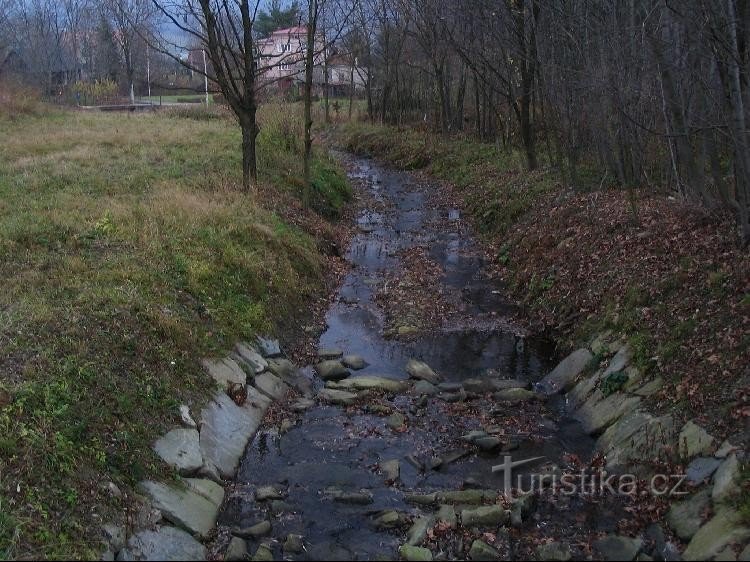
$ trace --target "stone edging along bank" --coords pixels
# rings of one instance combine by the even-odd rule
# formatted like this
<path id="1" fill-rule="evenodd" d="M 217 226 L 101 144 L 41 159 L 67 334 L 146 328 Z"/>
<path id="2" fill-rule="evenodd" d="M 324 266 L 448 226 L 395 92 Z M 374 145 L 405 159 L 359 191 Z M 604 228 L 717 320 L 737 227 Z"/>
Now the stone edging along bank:
<path id="1" fill-rule="evenodd" d="M 155 442 L 153 448 L 165 463 L 173 467 L 182 477 L 183 486 L 143 480 L 138 486 L 143 504 L 133 534 L 128 538 L 124 526 L 105 524 L 102 528 L 105 547 L 102 560 L 206 560 L 207 552 L 200 540 L 206 539 L 215 526 L 217 517 L 225 497 L 224 483 L 233 480 L 248 444 L 256 433 L 271 403 L 282 398 L 292 387 L 305 397 L 311 397 L 312 384 L 291 361 L 282 357 L 278 341 L 258 338 L 257 344 L 238 343 L 228 357 L 216 360 L 206 358 L 202 365 L 220 387 L 215 396 L 201 412 L 199 424 L 195 422 L 187 406 L 180 406 L 179 413 L 182 427 L 173 429 Z M 238 553 L 246 552 L 244 541 L 235 537 L 228 550 Z"/>
<path id="2" fill-rule="evenodd" d="M 628 345 L 606 333 L 597 337 L 588 348 L 579 349 L 567 357 L 537 385 L 537 390 L 545 395 L 564 394 L 568 409 L 588 434 L 597 437 L 596 450 L 603 455 L 608 473 L 634 474 L 647 480 L 655 474 L 656 466 L 683 465 L 685 480 L 681 490 L 688 492 L 683 498 L 673 503 L 667 514 L 665 524 L 687 545 L 680 557 L 685 560 L 750 560 L 750 528 L 736 509 L 735 501 L 741 492 L 741 464 L 747 461 L 746 452 L 727 441 L 720 443 L 692 420 L 680 426 L 672 414 L 656 416 L 644 410 L 644 400 L 658 392 L 664 384 L 660 376 L 645 378 L 640 370 L 632 364 L 632 352 Z M 678 548 L 664 540 L 663 531 L 660 526 L 656 532 L 661 538 L 647 537 L 658 546 L 651 555 L 660 560 L 679 560 Z M 628 544 L 628 557 L 620 558 L 626 551 L 618 550 L 618 559 L 634 560 L 644 545 L 642 538 L 617 537 Z"/>
<path id="3" fill-rule="evenodd" d="M 677 537 L 688 544 L 681 556 L 684 560 L 724 559 L 750 560 L 750 530 L 732 503 L 740 489 L 741 463 L 746 461 L 745 453 L 728 442 L 720 443 L 691 420 L 680 427 L 672 415 L 655 416 L 644 410 L 644 400 L 661 389 L 661 377 L 646 378 L 632 363 L 632 354 L 628 345 L 606 333 L 561 361 L 524 399 L 533 399 L 563 394 L 572 417 L 579 419 L 585 432 L 597 438 L 596 450 L 603 455 L 608 473 L 631 473 L 647 479 L 657 464 L 686 464 L 688 496 L 673 503 L 664 521 Z M 256 345 L 240 343 L 227 358 L 202 362 L 220 388 L 212 400 L 202 411 L 197 425 L 186 406 L 179 407 L 182 427 L 173 429 L 154 443 L 154 451 L 183 477 L 182 486 L 149 481 L 139 483 L 143 506 L 133 534 L 127 540 L 125 527 L 109 524 L 103 526 L 106 549 L 102 559 L 134 560 L 157 559 L 205 559 L 207 552 L 202 542 L 214 528 L 225 496 L 224 483 L 233 481 L 247 446 L 256 433 L 271 402 L 283 398 L 293 387 L 309 405 L 313 394 L 312 383 L 293 363 L 282 357 L 278 342 L 259 338 Z M 657 559 L 670 560 L 679 559 L 679 548 L 665 539 L 662 527 L 655 527 L 643 537 L 609 536 L 593 544 L 597 551 L 615 552 L 616 558 L 632 560 L 646 554 L 646 543 L 655 544 L 649 555 Z M 330 381 L 317 397 L 329 403 L 343 403 L 358 396 L 336 388 Z M 225 556 L 225 560 L 243 559 L 248 555 L 245 540 L 234 537 Z M 404 382 L 383 380 L 403 390 Z"/>

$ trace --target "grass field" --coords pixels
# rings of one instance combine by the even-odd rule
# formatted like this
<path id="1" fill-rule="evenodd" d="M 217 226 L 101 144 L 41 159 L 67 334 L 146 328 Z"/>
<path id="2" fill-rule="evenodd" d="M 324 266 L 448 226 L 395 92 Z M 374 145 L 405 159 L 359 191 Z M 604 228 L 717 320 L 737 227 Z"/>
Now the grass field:
<path id="1" fill-rule="evenodd" d="M 272 209 L 293 209 L 300 189 L 301 159 L 296 138 L 300 125 L 295 110 L 270 105 L 263 109 L 259 153 L 262 189 L 255 195 L 240 193 L 239 131 L 230 119 L 216 112 L 176 112 L 139 115 L 28 110 L 25 116 L 0 115 L 0 321 L 0 558 L 26 557 L 61 558 L 98 556 L 97 523 L 122 506 L 101 487 L 110 480 L 126 491 L 143 476 L 164 471 L 150 451 L 151 440 L 173 423 L 180 402 L 198 407 L 209 386 L 197 363 L 200 357 L 232 347 L 234 341 L 287 324 L 323 288 L 324 262 L 317 239 Z M 319 154 L 314 163 L 316 206 L 333 218 L 349 196 L 348 187 L 337 166 Z"/>

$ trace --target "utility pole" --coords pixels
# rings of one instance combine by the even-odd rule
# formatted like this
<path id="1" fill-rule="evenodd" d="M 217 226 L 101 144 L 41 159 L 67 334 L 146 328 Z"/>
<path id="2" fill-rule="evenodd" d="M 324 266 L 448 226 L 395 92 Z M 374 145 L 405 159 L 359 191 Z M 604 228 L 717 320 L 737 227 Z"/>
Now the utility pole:
<path id="1" fill-rule="evenodd" d="M 147 72 L 147 82 L 148 92 L 149 102 L 151 102 L 151 94 L 150 71 L 150 63 L 149 48 L 147 44 L 146 48 L 146 52 Z"/>
<path id="2" fill-rule="evenodd" d="M 204 69 L 205 94 L 205 103 L 208 108 L 209 100 L 208 87 L 207 66 L 205 49 L 202 49 Z"/>

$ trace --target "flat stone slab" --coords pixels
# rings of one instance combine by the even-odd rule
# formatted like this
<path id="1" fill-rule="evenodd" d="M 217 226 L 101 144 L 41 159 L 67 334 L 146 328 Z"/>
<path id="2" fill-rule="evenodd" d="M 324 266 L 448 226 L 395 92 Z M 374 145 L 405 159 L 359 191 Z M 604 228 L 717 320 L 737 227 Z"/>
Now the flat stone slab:
<path id="1" fill-rule="evenodd" d="M 268 363 L 266 359 L 249 344 L 242 342 L 235 345 L 235 351 L 240 358 L 253 370 L 254 374 L 259 374 L 268 368 Z"/>
<path id="2" fill-rule="evenodd" d="M 186 532 L 166 525 L 155 531 L 147 530 L 141 531 L 130 537 L 124 559 L 144 561 L 201 561 L 206 560 L 206 550 L 203 545 Z"/>
<path id="3" fill-rule="evenodd" d="M 345 391 L 326 388 L 317 393 L 318 398 L 326 402 L 334 404 L 347 406 L 355 403 L 358 398 L 357 394 Z"/>
<path id="4" fill-rule="evenodd" d="M 333 383 L 327 383 L 327 387 L 340 390 L 384 390 L 390 392 L 404 392 L 408 387 L 408 383 L 401 381 L 384 377 L 372 376 L 357 376 Z"/>
<path id="5" fill-rule="evenodd" d="M 578 377 L 590 363 L 593 358 L 592 353 L 587 349 L 578 349 L 564 359 L 547 375 L 538 383 L 538 391 L 548 395 L 564 392 L 570 390 Z"/>
<path id="6" fill-rule="evenodd" d="M 203 466 L 203 456 L 201 452 L 199 440 L 199 432 L 194 429 L 173 429 L 155 442 L 153 447 L 156 453 L 168 464 L 176 468 L 183 475 L 194 473 Z"/>
<path id="7" fill-rule="evenodd" d="M 242 456 L 250 439 L 254 436 L 262 420 L 268 404 L 268 399 L 260 399 L 257 395 L 252 398 L 249 391 L 248 399 L 243 407 L 238 406 L 222 391 L 214 399 L 202 412 L 202 422 L 200 434 L 200 444 L 205 463 L 215 466 L 222 478 L 230 479 L 234 476 Z"/>
<path id="8" fill-rule="evenodd" d="M 144 481 L 139 484 L 139 488 L 151 499 L 153 506 L 161 512 L 164 518 L 176 525 L 202 538 L 207 537 L 215 525 L 219 509 L 221 504 L 213 501 L 189 486 L 185 489 L 172 487 L 162 483 L 151 481 Z"/>
<path id="9" fill-rule="evenodd" d="M 280 379 L 271 373 L 266 372 L 255 377 L 253 384 L 257 389 L 270 398 L 276 400 L 282 399 L 290 388 Z"/>
<path id="10" fill-rule="evenodd" d="M 230 358 L 222 359 L 203 359 L 202 364 L 210 376 L 223 388 L 227 388 L 232 384 L 244 386 L 247 380 L 247 375 L 237 362 Z"/>

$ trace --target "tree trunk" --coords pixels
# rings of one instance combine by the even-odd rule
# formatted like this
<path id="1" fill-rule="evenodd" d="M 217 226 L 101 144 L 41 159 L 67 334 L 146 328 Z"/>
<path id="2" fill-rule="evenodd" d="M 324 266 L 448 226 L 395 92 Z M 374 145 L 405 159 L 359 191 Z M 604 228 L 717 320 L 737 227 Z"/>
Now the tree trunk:
<path id="1" fill-rule="evenodd" d="M 256 148 L 257 128 L 255 124 L 255 120 L 254 116 L 244 118 L 241 123 L 242 139 L 243 190 L 247 193 L 251 193 L 257 182 Z"/>
<path id="2" fill-rule="evenodd" d="M 313 122 L 312 117 L 312 91 L 313 83 L 315 39 L 318 13 L 318 0 L 308 0 L 309 9 L 308 14 L 307 43 L 306 54 L 305 74 L 304 97 L 304 179 L 305 189 L 303 197 L 303 202 L 306 207 L 310 207 L 312 196 L 311 160 L 312 150 L 312 140 L 311 131 Z"/>

